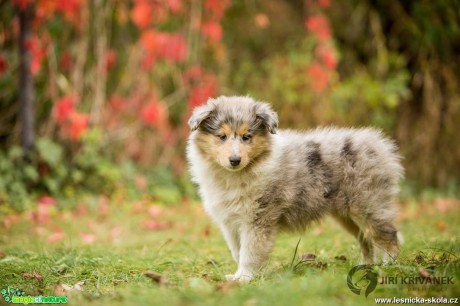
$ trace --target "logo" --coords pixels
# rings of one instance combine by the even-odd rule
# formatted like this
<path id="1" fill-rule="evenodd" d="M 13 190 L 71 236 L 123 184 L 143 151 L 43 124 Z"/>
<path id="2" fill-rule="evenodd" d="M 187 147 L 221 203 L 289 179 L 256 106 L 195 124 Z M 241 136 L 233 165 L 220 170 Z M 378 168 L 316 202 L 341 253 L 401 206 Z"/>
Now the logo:
<path id="1" fill-rule="evenodd" d="M 26 296 L 24 291 L 23 291 L 18 288 L 11 288 L 9 287 L 0 291 L 4 299 L 7 303 L 20 304 L 25 304 L 23 305 L 32 304 L 61 304 L 59 303 L 66 304 L 67 302 L 67 296 L 29 296 L 31 295 Z"/>
<path id="2" fill-rule="evenodd" d="M 374 270 L 372 265 L 359 265 L 352 268 L 349 272 L 347 278 L 347 284 L 351 291 L 356 294 L 360 296 L 362 292 L 364 292 L 366 299 L 370 293 L 373 292 L 377 285 L 377 274 Z"/>

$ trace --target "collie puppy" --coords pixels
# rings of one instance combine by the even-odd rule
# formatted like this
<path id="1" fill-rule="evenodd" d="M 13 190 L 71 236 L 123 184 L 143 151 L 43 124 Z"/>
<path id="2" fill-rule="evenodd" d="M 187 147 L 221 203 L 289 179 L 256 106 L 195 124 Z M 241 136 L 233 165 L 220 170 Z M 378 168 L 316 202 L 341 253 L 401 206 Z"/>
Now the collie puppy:
<path id="1" fill-rule="evenodd" d="M 383 136 L 379 131 L 372 129 L 323 128 L 305 132 L 278 130 L 278 117 L 269 104 L 255 101 L 248 97 L 221 97 L 208 100 L 207 104 L 195 108 L 188 122 L 192 131 L 188 141 L 187 156 L 193 181 L 199 185 L 199 191 L 205 210 L 221 230 L 232 255 L 238 266 L 236 273 L 226 277 L 231 280 L 248 281 L 258 274 L 267 262 L 276 234 L 281 230 L 304 231 L 308 224 L 328 214 L 332 215 L 343 227 L 357 238 L 362 250 L 363 262 L 368 263 L 395 258 L 398 249 L 397 230 L 394 223 L 396 213 L 395 200 L 398 190 L 398 182 L 404 173 L 394 143 Z"/>

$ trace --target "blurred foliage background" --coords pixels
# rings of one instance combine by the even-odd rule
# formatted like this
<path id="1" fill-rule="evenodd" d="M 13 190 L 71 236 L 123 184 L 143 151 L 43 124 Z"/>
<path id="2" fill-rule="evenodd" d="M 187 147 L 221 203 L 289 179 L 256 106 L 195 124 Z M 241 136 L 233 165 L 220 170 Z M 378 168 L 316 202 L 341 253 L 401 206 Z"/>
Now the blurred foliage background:
<path id="1" fill-rule="evenodd" d="M 66 197 L 71 207 L 73 199 L 84 193 L 111 194 L 121 188 L 126 198 L 150 198 L 170 205 L 194 196 L 194 189 L 187 176 L 184 152 L 188 129 L 186 122 L 192 108 L 217 95 L 247 95 L 272 103 L 280 114 L 280 127 L 306 129 L 320 125 L 357 126 L 376 126 L 395 139 L 400 147 L 406 174 L 402 196 L 413 196 L 427 190 L 435 190 L 454 196 L 459 196 L 460 162 L 460 134 L 457 129 L 460 116 L 460 2 L 453 0 L 428 1 L 312 0 L 132 0 L 1 0 L 0 6 L 0 207 L 25 210 L 40 196 Z M 20 100 L 25 88 L 19 77 L 22 73 L 29 74 L 32 81 L 33 125 L 31 149 L 21 141 L 25 129 Z M 21 12 L 27 17 L 28 25 L 21 24 Z M 26 60 L 26 68 L 21 71 L 20 60 Z M 21 42 L 21 31 L 26 35 Z"/>

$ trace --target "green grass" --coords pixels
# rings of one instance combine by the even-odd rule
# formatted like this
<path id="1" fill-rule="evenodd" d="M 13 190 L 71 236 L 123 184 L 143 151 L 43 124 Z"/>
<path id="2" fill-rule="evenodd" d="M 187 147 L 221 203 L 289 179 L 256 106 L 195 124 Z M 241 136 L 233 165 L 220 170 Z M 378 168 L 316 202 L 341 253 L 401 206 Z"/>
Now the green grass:
<path id="1" fill-rule="evenodd" d="M 147 211 L 149 203 L 127 203 L 114 199 L 107 214 L 93 205 L 79 213 L 51 211 L 50 219 L 40 225 L 25 214 L 10 218 L 12 225 L 0 229 L 0 288 L 18 287 L 30 295 L 60 295 L 62 289 L 84 280 L 81 290 L 65 291 L 70 305 L 92 304 L 97 305 L 325 305 L 374 305 L 374 297 L 460 297 L 460 257 L 459 232 L 460 216 L 457 202 L 440 212 L 433 203 L 405 203 L 399 224 L 405 239 L 397 262 L 393 265 L 376 267 L 380 276 L 420 276 L 420 269 L 425 269 L 434 276 L 454 276 L 454 285 L 379 285 L 367 298 L 353 294 L 346 285 L 347 272 L 360 261 L 358 244 L 331 219 L 314 225 L 304 234 L 283 234 L 279 236 L 268 266 L 261 277 L 248 284 L 238 284 L 224 281 L 224 275 L 234 272 L 236 268 L 220 234 L 196 203 L 165 209 L 155 218 L 167 228 L 160 230 L 145 229 L 142 222 L 149 219 Z M 50 245 L 47 238 L 59 228 L 63 231 L 64 239 Z M 159 273 L 166 284 L 160 284 L 143 275 L 147 271 Z M 81 234 L 95 234 L 96 242 L 88 244 L 81 240 Z M 315 261 L 299 262 L 299 256 L 307 253 L 316 254 Z M 43 278 L 29 277 L 35 272 Z M 300 238 L 297 254 L 293 257 Z"/>

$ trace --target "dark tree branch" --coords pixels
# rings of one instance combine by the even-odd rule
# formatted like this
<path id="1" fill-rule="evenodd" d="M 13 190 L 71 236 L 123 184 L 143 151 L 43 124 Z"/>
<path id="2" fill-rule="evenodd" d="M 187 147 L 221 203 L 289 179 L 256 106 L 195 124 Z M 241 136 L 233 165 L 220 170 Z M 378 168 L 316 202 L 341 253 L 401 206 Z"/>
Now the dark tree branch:
<path id="1" fill-rule="evenodd" d="M 34 128 L 35 122 L 34 87 L 32 74 L 30 69 L 31 65 L 31 53 L 27 45 L 30 38 L 32 14 L 32 5 L 28 5 L 24 8 L 18 8 L 20 30 L 19 39 L 20 64 L 19 71 L 19 93 L 20 115 L 20 138 L 22 147 L 27 153 L 33 147 L 35 139 L 35 132 Z"/>

